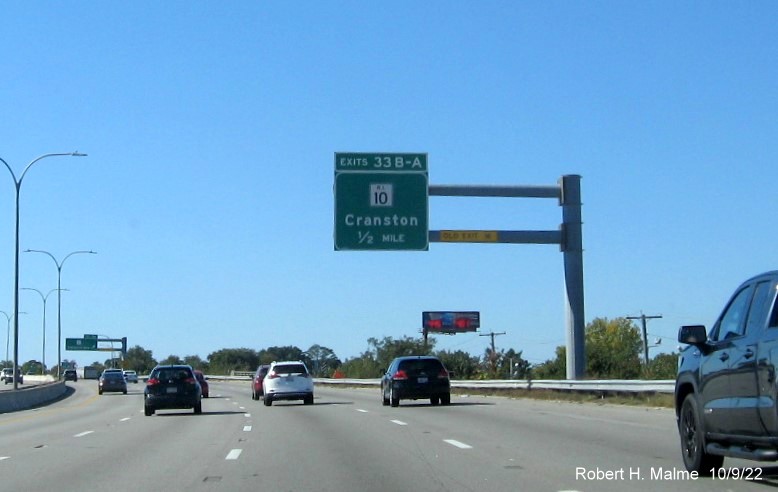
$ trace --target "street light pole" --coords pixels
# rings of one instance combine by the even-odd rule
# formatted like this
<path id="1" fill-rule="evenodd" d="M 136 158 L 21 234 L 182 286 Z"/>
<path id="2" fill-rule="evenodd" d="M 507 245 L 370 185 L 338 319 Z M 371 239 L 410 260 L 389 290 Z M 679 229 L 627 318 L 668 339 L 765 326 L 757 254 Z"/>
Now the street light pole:
<path id="1" fill-rule="evenodd" d="M 6 363 L 9 359 L 9 355 L 10 335 L 10 325 L 12 315 L 8 315 L 5 311 L 0 311 L 7 319 L 7 335 L 5 359 Z"/>
<path id="2" fill-rule="evenodd" d="M 27 252 L 42 253 L 49 256 L 54 262 L 57 268 L 58 274 L 57 288 L 58 296 L 57 295 L 58 301 L 58 347 L 57 351 L 58 355 L 57 372 L 57 379 L 60 380 L 61 370 L 61 345 L 62 347 L 61 338 L 61 293 L 63 289 L 61 287 L 61 273 L 63 265 L 68 258 L 76 254 L 98 254 L 95 252 L 90 250 L 88 251 L 84 250 L 74 251 L 65 256 L 60 263 L 49 251 L 28 249 L 24 251 Z"/>
<path id="3" fill-rule="evenodd" d="M 41 362 L 42 366 L 42 371 L 41 375 L 45 375 L 46 365 L 45 361 L 46 341 L 46 308 L 47 300 L 50 294 L 60 289 L 52 289 L 45 296 L 40 290 L 33 288 L 22 288 L 22 290 L 28 290 L 37 292 L 40 296 L 43 302 L 43 311 L 42 348 L 42 358 Z M 61 289 L 66 291 L 69 289 Z"/>
<path id="4" fill-rule="evenodd" d="M 5 311 L 0 311 L 0 313 L 4 315 L 7 319 L 7 335 L 6 348 L 5 361 L 9 361 L 9 355 L 10 335 L 10 323 L 12 318 L 14 318 L 14 314 L 8 315 Z M 21 312 L 18 314 L 28 314 L 25 312 Z"/>
<path id="5" fill-rule="evenodd" d="M 26 174 L 33 164 L 47 157 L 64 156 L 85 156 L 87 155 L 76 151 L 68 153 L 52 153 L 41 155 L 30 162 L 24 169 L 18 179 L 13 171 L 7 162 L 0 157 L 0 161 L 7 167 L 11 175 L 15 185 L 15 270 L 14 303 L 14 390 L 18 390 L 18 383 L 17 379 L 18 375 L 18 324 L 19 302 L 19 249 L 20 239 L 19 235 L 20 223 L 20 192 L 22 182 Z"/>

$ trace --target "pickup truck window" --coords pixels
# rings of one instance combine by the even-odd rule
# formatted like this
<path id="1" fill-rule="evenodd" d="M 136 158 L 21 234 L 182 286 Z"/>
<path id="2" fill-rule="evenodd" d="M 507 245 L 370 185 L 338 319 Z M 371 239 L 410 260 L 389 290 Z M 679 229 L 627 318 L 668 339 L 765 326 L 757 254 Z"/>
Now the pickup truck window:
<path id="1" fill-rule="evenodd" d="M 723 314 L 717 327 L 713 334 L 713 340 L 720 341 L 739 336 L 744 333 L 745 321 L 753 290 L 753 285 L 750 285 L 738 292 Z"/>
<path id="2" fill-rule="evenodd" d="M 775 294 L 776 289 L 778 289 L 778 284 L 772 290 L 770 295 L 774 297 L 774 299 L 772 307 L 772 311 L 768 327 L 773 328 L 778 327 L 778 298 Z"/>
<path id="3" fill-rule="evenodd" d="M 769 295 L 773 292 L 770 288 L 770 282 L 764 281 L 757 284 L 749 312 L 746 324 L 746 333 L 751 333 L 763 329 L 766 325 L 766 320 L 769 307 Z"/>

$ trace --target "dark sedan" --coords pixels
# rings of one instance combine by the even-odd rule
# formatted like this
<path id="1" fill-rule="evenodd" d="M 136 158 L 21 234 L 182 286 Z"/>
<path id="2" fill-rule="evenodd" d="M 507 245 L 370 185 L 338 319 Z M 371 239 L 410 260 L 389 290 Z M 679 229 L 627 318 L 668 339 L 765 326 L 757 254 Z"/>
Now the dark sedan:
<path id="1" fill-rule="evenodd" d="M 202 389 L 191 366 L 187 365 L 167 365 L 155 367 L 149 375 L 144 392 L 144 412 L 146 416 L 150 416 L 160 409 L 193 409 L 195 414 L 202 414 Z"/>
<path id="2" fill-rule="evenodd" d="M 429 399 L 432 405 L 442 404 L 446 405 L 450 404 L 450 380 L 449 373 L 438 358 L 430 356 L 407 356 L 394 359 L 381 380 L 382 404 L 397 407 L 401 399 Z"/>
<path id="3" fill-rule="evenodd" d="M 98 382 L 98 392 L 101 396 L 105 392 L 121 392 L 126 395 L 127 393 L 127 384 L 121 371 L 104 371 Z"/>

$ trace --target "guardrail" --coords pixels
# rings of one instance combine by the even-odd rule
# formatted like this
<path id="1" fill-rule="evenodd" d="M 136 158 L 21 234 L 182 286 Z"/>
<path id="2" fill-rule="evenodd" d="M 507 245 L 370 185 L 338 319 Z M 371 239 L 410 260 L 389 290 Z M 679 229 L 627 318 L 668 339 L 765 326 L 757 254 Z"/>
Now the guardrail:
<path id="1" fill-rule="evenodd" d="M 675 380 L 451 380 L 451 386 L 456 388 L 487 389 L 522 389 L 526 390 L 539 389 L 547 389 L 565 391 L 609 392 L 620 393 L 633 393 L 648 392 L 673 394 L 675 386 Z M 380 386 L 380 379 L 337 379 L 317 378 L 314 382 L 324 384 L 339 384 L 361 386 Z"/>
<path id="2" fill-rule="evenodd" d="M 563 391 L 601 392 L 624 393 L 660 393 L 673 394 L 675 386 L 675 380 L 451 380 L 451 386 L 455 388 L 488 389 L 502 390 L 509 389 L 522 389 L 526 390 L 539 389 L 546 389 Z M 380 386 L 380 379 L 314 378 L 315 383 L 320 384 L 362 386 Z M 208 380 L 241 381 L 251 381 L 254 372 L 233 371 L 231 376 L 207 375 Z"/>

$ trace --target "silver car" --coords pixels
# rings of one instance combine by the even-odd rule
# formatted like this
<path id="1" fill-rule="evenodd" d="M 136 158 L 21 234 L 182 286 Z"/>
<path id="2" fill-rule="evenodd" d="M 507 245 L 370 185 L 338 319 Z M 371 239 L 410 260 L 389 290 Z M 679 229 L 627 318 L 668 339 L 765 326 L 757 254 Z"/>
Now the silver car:
<path id="1" fill-rule="evenodd" d="M 271 406 L 273 401 L 280 400 L 303 400 L 305 405 L 312 405 L 314 401 L 314 387 L 313 380 L 305 364 L 301 361 L 285 361 L 283 362 L 273 362 L 270 367 L 263 381 L 264 401 L 264 406 Z"/>

